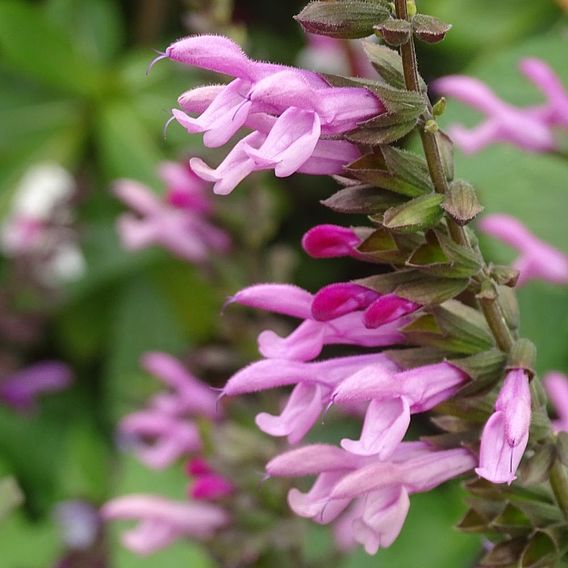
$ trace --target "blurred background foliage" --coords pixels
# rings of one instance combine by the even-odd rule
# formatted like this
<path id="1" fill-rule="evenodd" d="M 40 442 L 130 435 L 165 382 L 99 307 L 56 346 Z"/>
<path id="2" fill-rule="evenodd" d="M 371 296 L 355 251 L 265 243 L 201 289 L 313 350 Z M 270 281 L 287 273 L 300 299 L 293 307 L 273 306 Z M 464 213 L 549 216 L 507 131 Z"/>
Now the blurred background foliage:
<path id="1" fill-rule="evenodd" d="M 112 181 L 123 176 L 138 179 L 160 191 L 155 168 L 160 160 L 201 154 L 200 139 L 173 125 L 165 141 L 161 130 L 180 93 L 204 80 L 198 72 L 163 62 L 145 75 L 154 51 L 196 28 L 231 34 L 255 57 L 293 64 L 304 40 L 292 18 L 303 2 L 235 1 L 233 23 L 227 21 L 228 2 L 157 0 L 0 0 L 0 220 L 7 214 L 20 177 L 33 164 L 47 160 L 61 163 L 76 176 L 80 189 L 77 210 L 80 241 L 87 263 L 87 273 L 47 306 L 23 297 L 18 309 L 40 312 L 48 319 L 40 342 L 23 356 L 30 361 L 48 357 L 70 362 L 77 377 L 72 389 L 44 400 L 38 413 L 26 417 L 0 407 L 0 473 L 15 477 L 25 496 L 24 504 L 0 523 L 0 565 L 4 568 L 44 568 L 52 566 L 62 549 L 51 515 L 54 504 L 64 499 L 83 498 L 99 504 L 115 494 L 154 491 L 182 499 L 185 485 L 182 470 L 150 472 L 131 458 L 116 454 L 112 434 L 117 418 L 141 405 L 153 388 L 153 381 L 140 372 L 137 361 L 145 350 L 162 350 L 183 356 L 217 338 L 237 338 L 241 360 L 254 358 L 254 329 L 235 329 L 218 317 L 225 295 L 257 279 L 282 280 L 288 277 L 312 290 L 325 283 L 357 276 L 350 262 L 310 261 L 297 252 L 300 235 L 318 221 L 334 219 L 317 202 L 331 192 L 330 180 L 297 176 L 283 181 L 260 175 L 219 204 L 222 218 L 238 237 L 243 253 L 217 267 L 225 277 L 214 287 L 202 272 L 156 249 L 133 255 L 121 249 L 113 226 L 121 208 L 108 189 Z M 421 0 L 418 7 L 455 25 L 444 44 L 420 52 L 422 74 L 428 80 L 449 73 L 466 72 L 486 80 L 499 94 L 514 103 L 538 102 L 539 96 L 516 71 L 521 57 L 535 54 L 549 62 L 568 85 L 568 25 L 560 3 L 549 0 Z M 568 190 L 568 165 L 560 156 L 532 155 L 500 145 L 468 158 L 458 154 L 457 171 L 479 187 L 488 212 L 506 211 L 518 216 L 541 237 L 568 251 L 568 231 L 565 220 Z M 452 568 L 474 566 L 479 542 L 452 529 L 463 508 L 461 490 L 455 484 L 414 498 L 409 520 L 396 544 L 373 559 L 356 552 L 340 566 L 368 566 Z M 539 345 L 539 371 L 554 368 L 568 372 L 568 297 L 565 290 L 531 282 L 521 293 L 524 332 Z M 183 543 L 143 560 L 122 549 L 111 534 L 111 561 L 115 568 L 154 566 L 166 568 L 215 566 L 204 548 Z M 329 534 L 311 526 L 306 536 L 307 557 L 318 558 L 330 545 Z M 451 102 L 442 123 L 476 121 L 474 113 Z M 510 261 L 509 251 L 483 240 L 484 247 L 495 260 Z M 8 260 L 0 258 L 0 279 L 5 277 Z"/>

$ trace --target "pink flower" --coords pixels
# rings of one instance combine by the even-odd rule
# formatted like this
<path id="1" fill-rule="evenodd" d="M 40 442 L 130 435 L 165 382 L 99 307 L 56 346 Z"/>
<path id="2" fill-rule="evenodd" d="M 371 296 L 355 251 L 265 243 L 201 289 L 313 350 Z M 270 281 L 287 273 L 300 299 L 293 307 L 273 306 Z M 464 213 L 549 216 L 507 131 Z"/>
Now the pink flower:
<path id="1" fill-rule="evenodd" d="M 375 458 L 357 456 L 333 446 L 321 445 L 307 446 L 289 451 L 275 458 L 267 464 L 267 473 L 272 476 L 285 477 L 318 476 L 312 488 L 305 494 L 293 488 L 289 493 L 288 502 L 293 511 L 300 516 L 310 518 L 319 523 L 336 522 L 336 534 L 343 548 L 347 548 L 355 541 L 363 544 L 368 554 L 375 554 L 378 549 L 390 546 L 400 533 L 409 508 L 409 494 L 428 490 L 472 468 L 475 463 L 473 456 L 465 449 L 436 451 L 422 442 L 401 443 L 388 462 L 379 461 Z"/>
<path id="2" fill-rule="evenodd" d="M 138 250 L 157 243 L 178 256 L 191 262 L 205 262 L 212 252 L 227 252 L 230 242 L 226 233 L 209 222 L 205 216 L 210 207 L 203 193 L 203 182 L 194 175 L 171 163 L 164 163 L 161 168 L 161 173 L 168 184 L 167 202 L 162 202 L 148 187 L 132 180 L 122 180 L 115 184 L 114 191 L 118 198 L 134 210 L 136 214 L 128 213 L 122 215 L 118 222 L 118 230 L 124 247 L 131 250 Z"/>
<path id="3" fill-rule="evenodd" d="M 0 400 L 18 410 L 25 411 L 33 410 L 36 406 L 38 397 L 43 394 L 60 391 L 70 386 L 72 379 L 71 369 L 65 364 L 54 361 L 46 361 L 35 364 L 4 377 L 0 377 Z"/>
<path id="4" fill-rule="evenodd" d="M 213 420 L 219 418 L 220 412 L 217 407 L 217 396 L 211 388 L 192 375 L 176 358 L 164 353 L 151 352 L 145 354 L 142 359 L 142 365 L 144 369 L 162 381 L 170 388 L 172 392 L 155 395 L 151 401 L 151 408 L 164 414 L 181 417 L 186 416 L 204 416 Z"/>
<path id="5" fill-rule="evenodd" d="M 523 284 L 533 279 L 538 279 L 557 284 L 568 284 L 568 256 L 545 242 L 539 239 L 532 233 L 518 220 L 511 216 L 503 214 L 495 214 L 484 217 L 479 224 L 481 230 L 485 233 L 501 240 L 518 251 L 519 256 L 512 266 L 520 272 L 519 284 Z"/>
<path id="6" fill-rule="evenodd" d="M 243 179 L 253 171 L 271 169 L 281 178 L 298 171 L 325 174 L 340 173 L 342 165 L 347 164 L 360 154 L 354 146 L 344 142 L 329 140 L 327 145 L 320 139 L 352 130 L 361 122 L 384 112 L 384 105 L 368 89 L 356 87 L 332 87 L 315 73 L 289 67 L 253 61 L 246 56 L 240 47 L 227 38 L 203 35 L 185 38 L 171 45 L 166 51 L 165 57 L 190 65 L 234 76 L 235 80 L 221 88 L 203 88 L 183 94 L 179 102 L 186 112 L 174 110 L 173 117 L 191 133 L 203 132 L 205 146 L 217 147 L 227 143 L 242 126 L 254 127 L 253 132 L 241 140 L 217 169 L 210 168 L 198 159 L 193 160 L 192 167 L 199 177 L 216 182 L 215 192 L 227 194 Z M 192 111 L 200 114 L 195 119 L 186 113 Z M 331 149 L 342 150 L 342 154 L 335 156 Z"/>
<path id="7" fill-rule="evenodd" d="M 552 422 L 556 431 L 564 431 L 568 432 L 568 377 L 559 372 L 549 372 L 543 379 L 543 383 L 557 415 L 558 419 Z"/>
<path id="8" fill-rule="evenodd" d="M 302 240 L 302 246 L 305 252 L 310 256 L 314 258 L 334 258 L 350 256 L 357 258 L 364 257 L 355 249 L 359 246 L 366 236 L 371 233 L 371 229 L 356 230 L 335 225 L 326 224 L 316 226 L 306 232 Z"/>
<path id="9" fill-rule="evenodd" d="M 137 527 L 126 532 L 122 538 L 122 543 L 130 550 L 140 555 L 148 555 L 167 547 L 179 538 L 190 538 L 200 540 L 208 539 L 229 522 L 229 516 L 223 509 L 215 505 L 203 502 L 178 502 L 155 496 L 145 495 L 130 495 L 111 500 L 102 507 L 101 513 L 104 520 L 131 519 L 138 521 Z"/>
<path id="10" fill-rule="evenodd" d="M 403 324 L 403 320 L 397 320 L 382 326 L 375 330 L 370 330 L 365 326 L 360 312 L 347 313 L 329 321 L 317 321 L 313 316 L 311 307 L 315 296 L 294 286 L 283 284 L 260 284 L 243 289 L 237 293 L 230 301 L 299 318 L 305 320 L 291 334 L 283 338 L 271 331 L 263 331 L 258 339 L 260 353 L 265 357 L 306 361 L 316 358 L 321 352 L 325 345 L 356 345 L 364 347 L 375 347 L 403 343 L 405 338 L 398 330 Z"/>
<path id="11" fill-rule="evenodd" d="M 495 406 L 495 413 L 491 416 L 486 424 L 482 434 L 479 466 L 475 471 L 482 477 L 494 483 L 504 483 L 511 484 L 516 477 L 515 472 L 521 460 L 528 442 L 531 417 L 531 401 L 528 374 L 522 369 L 513 369 L 508 372 Z"/>
<path id="12" fill-rule="evenodd" d="M 189 491 L 189 496 L 196 500 L 215 500 L 223 498 L 233 493 L 235 489 L 234 485 L 226 478 L 213 470 L 206 460 L 200 457 L 190 459 L 187 465 L 186 470 L 189 476 L 194 478 L 193 482 L 190 486 Z"/>
<path id="13" fill-rule="evenodd" d="M 149 467 L 155 469 L 165 469 L 180 458 L 201 449 L 201 439 L 197 426 L 187 421 L 152 410 L 145 410 L 130 414 L 121 421 L 119 428 L 122 437 L 132 448 L 140 461 Z"/>
<path id="14" fill-rule="evenodd" d="M 330 396 L 336 386 L 352 374 L 370 365 L 385 372 L 395 372 L 399 368 L 383 354 L 378 353 L 370 355 L 362 355 L 332 359 L 320 362 L 291 361 L 283 359 L 272 359 L 262 360 L 245 367 L 230 378 L 223 391 L 224 395 L 232 396 L 290 385 L 296 385 L 279 417 L 264 412 L 257 415 L 256 422 L 261 430 L 273 436 L 287 436 L 290 443 L 297 443 L 308 433 L 331 400 Z"/>
<path id="15" fill-rule="evenodd" d="M 491 89 L 479 80 L 464 76 L 453 76 L 442 78 L 435 82 L 435 88 L 441 94 L 453 97 L 483 113 L 487 117 L 478 127 L 468 130 L 460 126 L 453 126 L 448 132 L 465 153 L 475 153 L 491 143 L 508 142 L 528 151 L 539 152 L 552 152 L 555 148 L 553 127 L 568 127 L 568 93 L 553 70 L 543 61 L 533 58 L 523 59 L 520 66 L 523 74 L 537 86 L 547 98 L 547 102 L 543 105 L 520 108 L 509 104 L 498 98 Z"/>
<path id="16" fill-rule="evenodd" d="M 457 392 L 469 378 L 464 372 L 445 362 L 398 372 L 394 372 L 374 365 L 370 365 L 351 375 L 339 384 L 331 395 L 331 401 L 344 403 L 371 400 L 367 410 L 360 439 L 356 441 L 344 438 L 340 445 L 346 450 L 357 455 L 376 455 L 380 460 L 389 458 L 402 440 L 409 426 L 411 414 L 427 411 Z"/>

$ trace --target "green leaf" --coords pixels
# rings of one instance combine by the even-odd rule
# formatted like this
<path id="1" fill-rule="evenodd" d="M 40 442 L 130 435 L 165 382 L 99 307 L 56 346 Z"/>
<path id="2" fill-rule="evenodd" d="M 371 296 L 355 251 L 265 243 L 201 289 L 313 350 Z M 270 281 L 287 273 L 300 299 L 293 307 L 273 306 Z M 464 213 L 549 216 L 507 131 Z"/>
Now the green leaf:
<path id="1" fill-rule="evenodd" d="M 390 208 L 385 212 L 383 220 L 383 225 L 389 229 L 401 232 L 414 232 L 421 231 L 434 226 L 438 224 L 442 218 L 443 212 L 440 206 L 443 200 L 443 195 L 432 193 L 427 195 L 421 196 L 398 206 Z"/>
<path id="2" fill-rule="evenodd" d="M 119 4 L 110 0 L 90 0 L 86 2 L 82 0 L 48 0 L 46 7 L 46 13 L 50 20 L 60 28 L 62 32 L 69 30 L 74 30 L 74 43 L 84 56 L 97 61 L 108 62 L 117 54 L 124 37 Z"/>
<path id="3" fill-rule="evenodd" d="M 26 2 L 13 0 L 4 0 L 0 5 L 0 43 L 6 63 L 45 84 L 70 93 L 90 96 L 97 91 L 101 83 L 100 71 L 92 60 L 81 57 L 70 37 L 51 24 L 42 12 L 41 7 Z"/>
<path id="4" fill-rule="evenodd" d="M 355 214 L 365 214 L 370 215 L 382 212 L 389 208 L 402 202 L 404 199 L 389 191 L 374 187 L 366 186 L 354 186 L 340 190 L 330 197 L 321 201 L 323 205 L 338 213 Z"/>
<path id="5" fill-rule="evenodd" d="M 323 35 L 330 37 L 347 39 L 367 37 L 373 33 L 373 26 L 380 23 L 390 17 L 390 10 L 387 3 L 370 0 L 352 0 L 336 1 L 330 0 L 324 1 L 312 0 L 295 18 L 306 32 Z"/>

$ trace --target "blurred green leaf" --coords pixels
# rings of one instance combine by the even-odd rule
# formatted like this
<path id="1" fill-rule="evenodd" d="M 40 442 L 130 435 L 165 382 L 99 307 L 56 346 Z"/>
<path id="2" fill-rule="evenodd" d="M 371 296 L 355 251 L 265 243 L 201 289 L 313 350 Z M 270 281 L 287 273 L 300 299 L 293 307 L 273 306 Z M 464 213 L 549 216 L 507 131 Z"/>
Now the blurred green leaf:
<path id="1" fill-rule="evenodd" d="M 29 2 L 13 0 L 4 0 L 0 5 L 0 47 L 7 62 L 13 67 L 47 85 L 66 92 L 84 95 L 91 95 L 99 88 L 101 81 L 100 71 L 92 60 L 82 58 L 76 49 L 71 35 L 63 33 L 49 22 L 40 7 Z"/>
<path id="2" fill-rule="evenodd" d="M 49 521 L 39 523 L 29 522 L 22 514 L 13 515 L 0 526 L 0 536 L 1 564 L 3 568 L 44 568 L 54 565 L 60 550 L 59 540 L 55 524 Z"/>
<path id="3" fill-rule="evenodd" d="M 108 181 L 124 177 L 136 179 L 155 186 L 159 186 L 156 171 L 156 166 L 161 157 L 155 140 L 133 110 L 131 105 L 125 101 L 112 101 L 101 110 L 96 122 L 98 147 L 102 162 L 103 171 Z"/>
<path id="4" fill-rule="evenodd" d="M 119 3 L 112 0 L 49 0 L 46 6 L 47 16 L 65 32 L 73 30 L 74 42 L 86 56 L 99 61 L 109 61 L 117 54 L 124 39 L 122 29 L 122 23 Z"/>

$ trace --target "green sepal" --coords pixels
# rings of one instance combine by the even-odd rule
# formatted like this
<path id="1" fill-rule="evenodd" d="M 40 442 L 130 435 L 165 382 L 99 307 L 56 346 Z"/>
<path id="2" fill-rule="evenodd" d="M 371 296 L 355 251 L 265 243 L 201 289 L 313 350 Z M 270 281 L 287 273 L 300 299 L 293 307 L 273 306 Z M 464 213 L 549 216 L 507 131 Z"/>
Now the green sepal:
<path id="1" fill-rule="evenodd" d="M 422 14 L 417 14 L 412 21 L 412 26 L 414 30 L 414 35 L 419 39 L 427 43 L 437 43 L 443 40 L 452 26 L 434 17 Z"/>
<path id="2" fill-rule="evenodd" d="M 367 184 L 372 184 L 380 188 L 402 195 L 409 197 L 418 197 L 425 193 L 421 188 L 414 185 L 407 180 L 387 170 L 387 165 L 382 153 L 374 152 L 363 156 L 348 165 L 344 168 L 346 173 Z"/>
<path id="3" fill-rule="evenodd" d="M 489 521 L 480 514 L 479 512 L 472 508 L 470 508 L 461 520 L 456 526 L 461 532 L 480 534 L 486 534 L 489 530 Z"/>
<path id="4" fill-rule="evenodd" d="M 469 280 L 436 278 L 416 270 L 402 270 L 378 275 L 354 281 L 360 285 L 369 288 L 383 294 L 392 293 L 409 300 L 425 305 L 440 304 L 458 295 L 469 286 Z"/>
<path id="5" fill-rule="evenodd" d="M 378 25 L 374 26 L 375 33 L 384 39 L 385 43 L 391 46 L 396 47 L 400 46 L 408 42 L 412 35 L 413 31 L 412 23 L 405 19 L 390 18 Z"/>
<path id="6" fill-rule="evenodd" d="M 568 467 L 568 432 L 562 432 L 564 431 L 558 433 L 557 438 L 557 445 L 556 443 L 557 451 L 557 455 L 562 464 Z"/>
<path id="7" fill-rule="evenodd" d="M 448 362 L 460 369 L 470 376 L 473 380 L 459 391 L 459 396 L 473 396 L 492 389 L 496 383 L 500 380 L 506 363 L 506 355 L 497 348 L 493 348 L 488 350 L 477 353 L 468 357 L 457 359 L 450 359 Z"/>
<path id="8" fill-rule="evenodd" d="M 451 139 L 443 131 L 437 131 L 436 138 L 444 171 L 446 175 L 446 179 L 450 182 L 454 180 L 454 159 L 453 155 L 454 149 L 454 145 Z"/>
<path id="9" fill-rule="evenodd" d="M 350 132 L 346 136 L 347 140 L 359 144 L 363 144 L 371 146 L 377 146 L 386 144 L 390 144 L 399 140 L 411 132 L 416 127 L 417 119 L 401 120 L 400 114 L 392 113 L 386 113 L 375 119 L 372 127 L 366 128 L 362 126 Z"/>
<path id="10" fill-rule="evenodd" d="M 373 33 L 373 27 L 389 18 L 390 14 L 389 3 L 370 0 L 358 0 L 326 1 L 312 0 L 295 18 L 306 32 L 322 35 L 335 38 L 351 39 L 367 37 Z"/>
<path id="11" fill-rule="evenodd" d="M 424 158 L 414 153 L 391 146 L 382 146 L 381 151 L 387 167 L 389 171 L 410 184 L 414 187 L 419 188 L 423 194 L 429 193 L 434 190 L 427 164 Z"/>
<path id="12" fill-rule="evenodd" d="M 486 554 L 480 563 L 481 567 L 497 567 L 501 568 L 518 567 L 518 562 L 521 555 L 527 544 L 526 538 L 521 537 L 508 540 L 496 544 L 489 553 Z"/>
<path id="13" fill-rule="evenodd" d="M 553 538 L 544 531 L 537 531 L 529 540 L 523 552 L 518 565 L 522 568 L 548 568 L 554 565 L 558 555 L 558 551 L 557 546 Z"/>
<path id="14" fill-rule="evenodd" d="M 472 221 L 484 208 L 480 203 L 475 188 L 470 184 L 462 180 L 454 180 L 449 185 L 449 191 L 445 194 L 445 198 L 442 207 L 448 214 L 458 225 L 463 226 Z"/>
<path id="15" fill-rule="evenodd" d="M 501 513 L 491 521 L 491 527 L 497 531 L 497 532 L 506 534 L 512 537 L 516 537 L 526 535 L 532 532 L 533 528 L 531 520 L 528 517 L 522 510 L 509 502 Z"/>
<path id="16" fill-rule="evenodd" d="M 556 457 L 555 445 L 548 443 L 544 443 L 534 447 L 534 453 L 523 460 L 519 469 L 518 475 L 523 484 L 532 485 L 544 482 L 549 479 L 549 473 Z"/>
<path id="17" fill-rule="evenodd" d="M 384 212 L 391 207 L 402 203 L 404 199 L 391 191 L 386 190 L 368 185 L 358 185 L 342 189 L 320 203 L 334 211 L 339 213 L 350 214 L 362 214 L 371 215 Z"/>
<path id="18" fill-rule="evenodd" d="M 414 246 L 410 239 L 408 243 L 401 242 L 401 238 L 397 240 L 393 234 L 383 228 L 378 228 L 357 247 L 358 251 L 368 257 L 376 261 L 389 264 L 399 264 L 403 265 L 408 253 L 405 245 L 410 246 Z"/>
<path id="19" fill-rule="evenodd" d="M 411 369 L 417 367 L 436 363 L 444 359 L 450 352 L 433 347 L 412 347 L 414 348 L 388 350 L 383 352 L 386 357 L 403 369 Z"/>
<path id="20" fill-rule="evenodd" d="M 400 232 L 416 232 L 425 230 L 435 226 L 439 223 L 443 215 L 443 212 L 440 206 L 443 200 L 443 196 L 436 193 L 432 193 L 418 197 L 400 205 L 389 209 L 384 213 L 383 222 L 384 226 L 392 230 Z"/>

